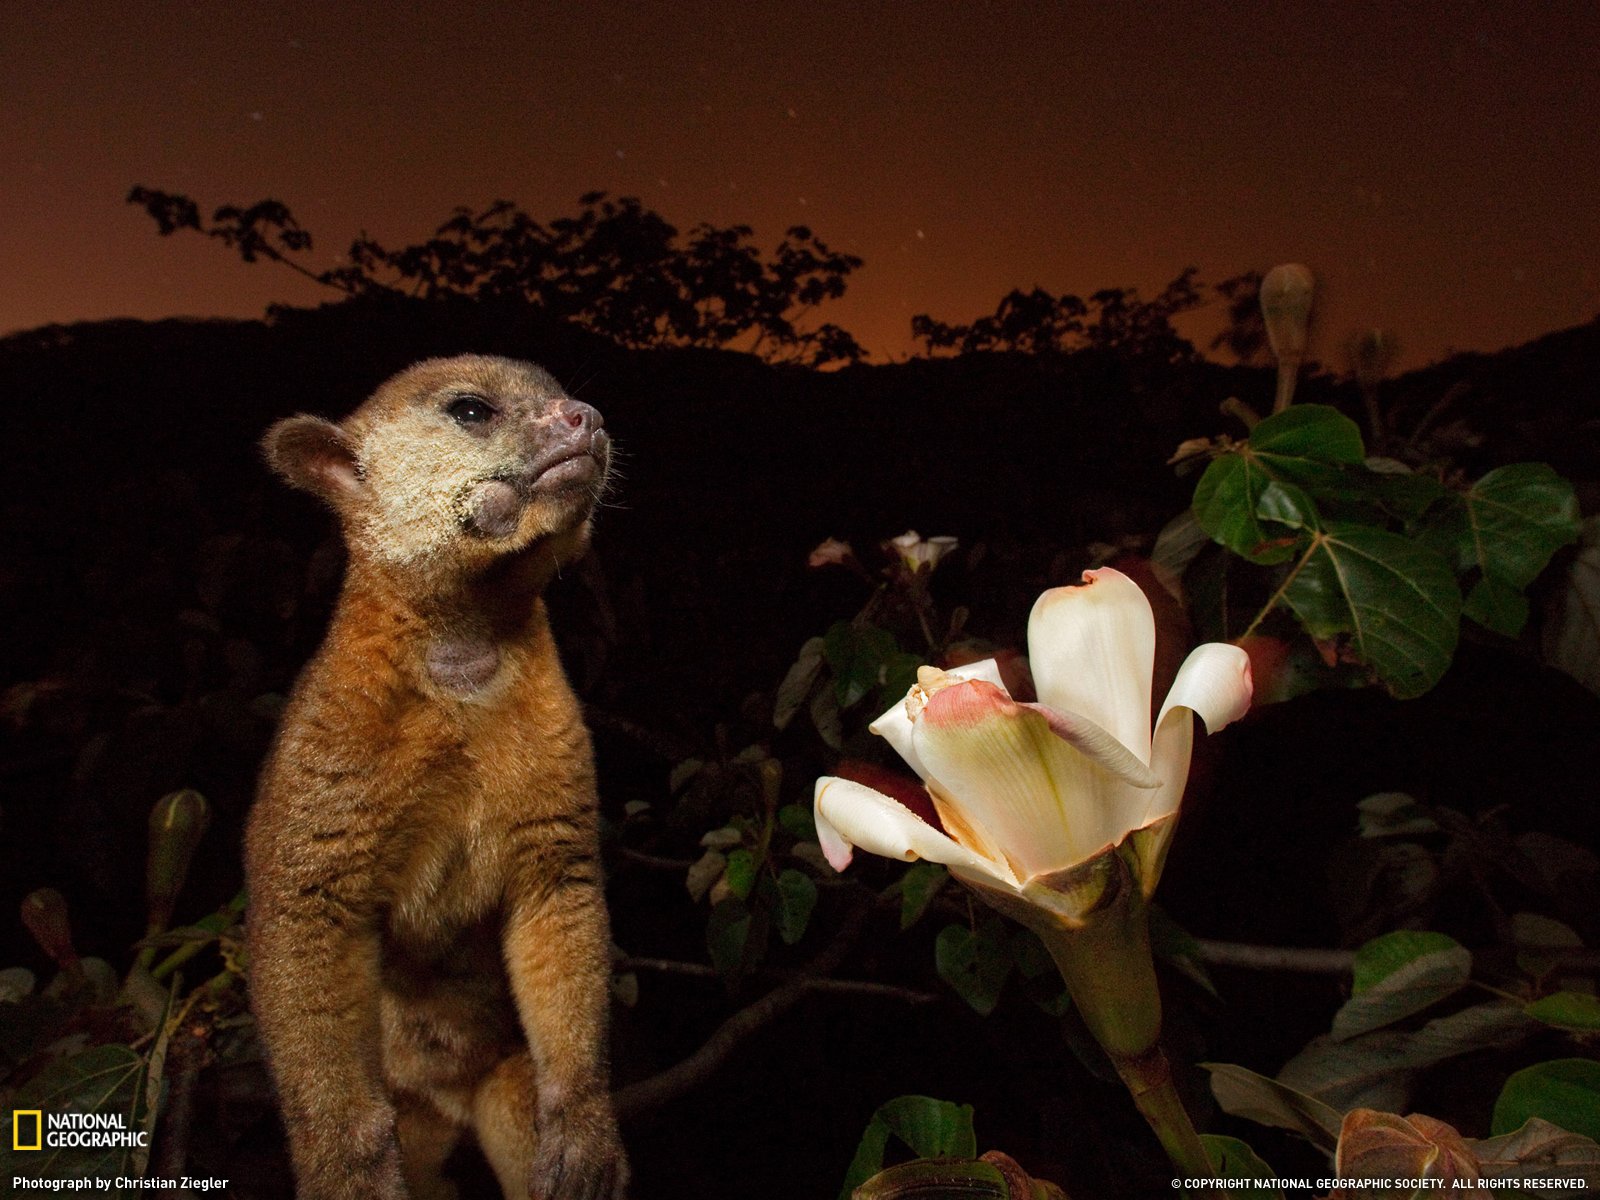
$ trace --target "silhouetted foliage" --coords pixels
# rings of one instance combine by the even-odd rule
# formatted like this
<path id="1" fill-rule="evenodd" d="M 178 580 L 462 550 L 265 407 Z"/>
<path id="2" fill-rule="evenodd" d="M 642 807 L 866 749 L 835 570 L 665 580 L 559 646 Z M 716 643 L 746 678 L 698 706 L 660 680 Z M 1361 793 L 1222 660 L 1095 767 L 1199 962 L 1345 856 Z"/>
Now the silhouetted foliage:
<path id="1" fill-rule="evenodd" d="M 1143 300 L 1133 288 L 1108 288 L 1093 293 L 1086 301 L 1073 294 L 1054 295 L 1037 287 L 1029 292 L 1014 290 L 1003 297 L 994 314 L 979 318 L 970 324 L 947 324 L 922 313 L 912 318 L 912 336 L 923 342 L 930 356 L 946 350 L 961 354 L 986 351 L 1009 351 L 1042 355 L 1062 354 L 1084 349 L 1106 350 L 1131 359 L 1168 364 L 1194 362 L 1198 357 L 1194 347 L 1171 326 L 1172 318 L 1197 306 L 1203 298 L 1197 268 L 1187 268 L 1151 300 Z"/>
<path id="2" fill-rule="evenodd" d="M 1214 290 L 1227 306 L 1228 324 L 1210 343 L 1209 348 L 1227 350 L 1243 365 L 1262 365 L 1268 361 L 1268 347 L 1265 323 L 1260 309 L 1259 294 L 1263 273 L 1256 270 L 1250 270 L 1214 285 Z"/>
<path id="3" fill-rule="evenodd" d="M 685 236 L 637 199 L 590 192 L 581 197 L 578 215 L 540 223 L 509 201 L 498 201 L 481 211 L 461 207 L 425 241 L 391 250 L 364 234 L 353 242 L 343 264 L 316 271 L 298 259 L 312 248 L 312 237 L 279 201 L 264 200 L 247 208 L 222 206 L 203 222 L 198 205 L 186 196 L 135 186 L 127 200 L 146 209 L 163 236 L 188 228 L 220 241 L 248 262 L 271 260 L 351 297 L 393 296 L 519 302 L 595 331 L 628 348 L 686 347 L 747 349 L 772 361 L 820 365 L 861 360 L 864 351 L 849 333 L 833 323 L 805 326 L 819 305 L 843 295 L 848 277 L 863 260 L 832 249 L 805 226 L 792 226 L 769 257 L 751 243 L 751 227 L 699 224 Z"/>

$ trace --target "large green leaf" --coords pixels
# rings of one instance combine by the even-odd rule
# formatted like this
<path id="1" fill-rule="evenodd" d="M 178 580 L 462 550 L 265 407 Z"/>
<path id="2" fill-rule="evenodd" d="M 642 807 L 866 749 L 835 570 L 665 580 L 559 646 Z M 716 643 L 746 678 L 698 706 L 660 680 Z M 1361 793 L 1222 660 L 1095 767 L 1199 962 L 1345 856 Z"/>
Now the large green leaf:
<path id="1" fill-rule="evenodd" d="M 1600 1063 L 1587 1059 L 1570 1058 L 1543 1062 L 1516 1072 L 1508 1078 L 1494 1106 L 1491 1131 L 1496 1135 L 1513 1132 L 1534 1116 L 1567 1130 L 1594 1139 L 1600 1139 Z"/>
<path id="2" fill-rule="evenodd" d="M 1256 563 L 1286 562 L 1293 554 L 1293 538 L 1258 513 L 1260 497 L 1272 482 L 1286 482 L 1315 490 L 1334 487 L 1345 473 L 1363 462 L 1361 436 L 1355 424 L 1332 408 L 1318 405 L 1295 406 L 1259 422 L 1248 440 L 1214 460 L 1201 478 L 1194 495 L 1193 512 L 1202 529 L 1216 541 Z"/>
<path id="3" fill-rule="evenodd" d="M 1402 536 L 1363 525 L 1334 524 L 1322 529 L 1306 526 L 1307 541 L 1282 593 L 1310 635 L 1321 640 L 1348 634 L 1356 654 L 1397 698 L 1412 698 L 1429 690 L 1450 666 L 1458 637 L 1461 600 L 1453 572 L 1437 554 Z"/>
<path id="4" fill-rule="evenodd" d="M 881 1170 L 890 1135 L 897 1137 L 921 1158 L 974 1158 L 977 1152 L 972 1107 L 918 1095 L 905 1095 L 888 1101 L 875 1112 L 863 1134 L 839 1195 L 840 1200 L 848 1200 L 855 1188 Z"/>
<path id="5" fill-rule="evenodd" d="M 1600 1146 L 1591 1139 L 1558 1127 L 1549 1122 L 1534 1118 L 1514 1132 L 1488 1139 L 1469 1143 L 1478 1160 L 1482 1176 L 1487 1179 L 1518 1179 L 1525 1182 L 1515 1189 L 1519 1194 L 1551 1198 L 1570 1197 L 1576 1188 L 1568 1180 L 1582 1179 L 1588 1190 L 1600 1189 Z"/>
<path id="6" fill-rule="evenodd" d="M 145 1059 L 124 1045 L 102 1045 L 57 1060 L 22 1088 L 0 1113 L 0 1178 L 75 1179 L 131 1177 L 139 1174 L 136 1147 L 80 1148 L 43 1148 L 34 1152 L 13 1150 L 16 1132 L 31 1138 L 32 1129 L 12 1130 L 15 1112 L 38 1109 L 46 1120 L 53 1114 L 69 1113 L 117 1115 L 121 1129 L 132 1132 L 145 1128 Z M 119 1190 L 102 1194 L 123 1195 Z"/>
<path id="7" fill-rule="evenodd" d="M 935 942 L 935 963 L 937 972 L 978 1014 L 988 1015 L 995 1007 L 1012 967 L 1012 959 L 1003 922 L 996 918 L 985 918 L 975 930 L 954 923 L 941 930 Z"/>
<path id="8" fill-rule="evenodd" d="M 1381 1029 L 1342 1041 L 1327 1034 L 1314 1039 L 1280 1070 L 1278 1081 L 1344 1112 L 1359 1107 L 1401 1112 L 1408 1101 L 1413 1076 L 1426 1068 L 1466 1053 L 1515 1044 L 1540 1029 L 1537 1023 L 1523 1013 L 1521 1005 L 1495 1000 L 1437 1018 L 1417 1030 Z"/>
<path id="9" fill-rule="evenodd" d="M 784 944 L 794 944 L 802 938 L 808 925 L 818 897 L 816 885 L 809 876 L 792 868 L 783 870 L 777 879 L 776 890 L 778 897 L 775 914 L 775 926 Z"/>
<path id="10" fill-rule="evenodd" d="M 1600 997 L 1581 992 L 1559 991 L 1529 1003 L 1524 1010 L 1528 1015 L 1546 1024 L 1569 1031 L 1590 1034 L 1600 1032 Z"/>
<path id="11" fill-rule="evenodd" d="M 1466 615 L 1496 631 L 1514 637 L 1526 622 L 1527 606 L 1520 593 L 1539 575 L 1557 549 L 1576 540 L 1580 529 L 1578 505 L 1571 485 L 1545 463 L 1518 463 L 1492 470 L 1464 492 L 1452 493 L 1428 513 L 1421 528 L 1423 538 L 1462 571 L 1477 569 L 1482 577 L 1468 596 Z"/>
<path id="12" fill-rule="evenodd" d="M 1273 1186 L 1272 1181 L 1279 1177 L 1277 1172 L 1260 1158 L 1248 1144 L 1236 1138 L 1221 1135 L 1204 1134 L 1200 1136 L 1214 1167 L 1213 1175 L 1233 1180 L 1254 1180 L 1253 1184 L 1231 1187 L 1228 1194 L 1236 1200 L 1282 1200 L 1284 1193 L 1280 1187 Z"/>
<path id="13" fill-rule="evenodd" d="M 908 929 L 922 917 L 948 879 L 948 873 L 942 865 L 919 860 L 907 869 L 901 881 L 901 903 L 900 926 L 902 930 Z"/>
<path id="14" fill-rule="evenodd" d="M 1462 989 L 1469 980 L 1472 962 L 1470 952 L 1445 935 L 1418 931 L 1397 931 L 1369 942 L 1356 951 L 1354 993 L 1334 1017 L 1331 1036 L 1335 1041 L 1344 1041 L 1415 1014 Z"/>
<path id="15" fill-rule="evenodd" d="M 848 709 L 884 683 L 891 664 L 903 671 L 904 654 L 892 634 L 875 626 L 842 621 L 831 626 L 824 637 L 824 656 L 834 675 L 835 696 L 840 709 Z"/>
<path id="16" fill-rule="evenodd" d="M 1211 1075 L 1211 1090 L 1220 1107 L 1229 1114 L 1298 1133 L 1331 1155 L 1337 1144 L 1342 1122 L 1342 1113 L 1329 1105 L 1290 1086 L 1234 1064 L 1218 1063 L 1200 1063 Z"/>

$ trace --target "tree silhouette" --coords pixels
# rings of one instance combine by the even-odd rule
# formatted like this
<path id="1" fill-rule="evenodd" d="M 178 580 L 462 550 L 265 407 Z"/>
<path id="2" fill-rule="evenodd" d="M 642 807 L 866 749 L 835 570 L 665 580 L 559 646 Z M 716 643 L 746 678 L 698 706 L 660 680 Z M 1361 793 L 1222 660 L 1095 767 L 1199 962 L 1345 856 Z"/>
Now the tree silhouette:
<path id="1" fill-rule="evenodd" d="M 1189 267 L 1152 299 L 1142 300 L 1136 289 L 1114 288 L 1094 292 L 1086 301 L 1071 293 L 1057 296 L 1037 287 L 1028 292 L 1014 290 L 1002 298 L 994 314 L 976 319 L 970 324 L 947 324 L 922 313 L 912 318 L 912 332 L 930 356 L 942 352 L 1010 351 L 1040 355 L 1063 354 L 1094 347 L 1134 359 L 1172 364 L 1193 361 L 1197 356 L 1195 349 L 1170 323 L 1174 317 L 1197 306 L 1203 298 L 1197 268 Z"/>
<path id="2" fill-rule="evenodd" d="M 246 262 L 270 260 L 348 296 L 400 295 L 426 299 L 462 298 L 527 304 L 554 318 L 572 321 L 629 347 L 687 346 L 744 348 L 773 361 L 815 365 L 859 361 L 865 353 L 852 336 L 834 324 L 807 325 L 818 306 L 843 295 L 848 275 L 863 264 L 859 257 L 834 251 L 806 226 L 792 226 L 769 257 L 753 246 L 751 227 L 698 225 L 683 240 L 678 230 L 635 198 L 592 192 L 580 197 L 578 214 L 541 223 L 507 200 L 478 211 L 460 207 L 425 241 L 391 250 L 364 234 L 352 243 L 342 264 L 318 270 L 304 264 L 313 240 L 283 203 L 267 199 L 247 208 L 222 206 L 205 222 L 198 205 L 186 196 L 135 186 L 127 201 L 145 208 L 163 236 L 189 229 L 223 242 Z"/>
<path id="3" fill-rule="evenodd" d="M 1269 362 L 1266 329 L 1259 302 L 1259 293 L 1263 275 L 1261 271 L 1249 270 L 1215 285 L 1214 290 L 1227 306 L 1228 325 L 1212 339 L 1209 349 L 1223 349 L 1235 356 L 1242 365 L 1255 365 Z"/>

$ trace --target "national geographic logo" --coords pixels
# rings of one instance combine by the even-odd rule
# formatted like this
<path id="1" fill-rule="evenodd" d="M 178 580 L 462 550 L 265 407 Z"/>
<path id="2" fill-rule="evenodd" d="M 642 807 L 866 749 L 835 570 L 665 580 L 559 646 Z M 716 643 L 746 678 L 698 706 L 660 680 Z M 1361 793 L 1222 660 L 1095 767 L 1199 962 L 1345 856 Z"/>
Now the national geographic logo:
<path id="1" fill-rule="evenodd" d="M 12 1151 L 33 1151 L 53 1149 L 149 1148 L 149 1131 L 128 1129 L 125 1113 L 45 1113 L 41 1110 L 12 1110 Z"/>
<path id="2" fill-rule="evenodd" d="M 12 1119 L 13 1143 L 12 1151 L 37 1150 L 42 1149 L 42 1131 L 43 1123 L 41 1110 L 13 1110 Z M 31 1136 L 24 1133 L 30 1118 L 32 1131 Z"/>

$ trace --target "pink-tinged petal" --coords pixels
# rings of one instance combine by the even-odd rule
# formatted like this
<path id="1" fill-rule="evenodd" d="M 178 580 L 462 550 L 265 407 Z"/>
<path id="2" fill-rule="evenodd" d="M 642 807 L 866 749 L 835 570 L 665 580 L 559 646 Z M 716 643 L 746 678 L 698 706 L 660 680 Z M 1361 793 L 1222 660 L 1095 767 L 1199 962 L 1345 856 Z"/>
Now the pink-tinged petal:
<path id="1" fill-rule="evenodd" d="M 930 784 L 944 824 L 964 844 L 994 846 L 1020 879 L 1061 870 L 1122 839 L 1130 810 L 1144 808 L 1145 800 L 1131 800 L 1129 793 L 1142 793 L 1055 732 L 1042 712 L 1013 702 L 999 688 L 980 680 L 936 690 L 913 728 L 915 748 L 937 786 Z M 1079 727 L 1079 742 L 1109 742 L 1109 734 L 1088 735 Z"/>
<path id="2" fill-rule="evenodd" d="M 902 699 L 869 725 L 870 732 L 885 738 L 922 780 L 928 781 L 929 775 L 917 755 L 912 735 L 913 720 L 909 712 L 906 700 Z M 957 680 L 982 679 L 1004 690 L 999 668 L 995 659 L 989 658 L 950 669 L 944 673 L 946 677 Z"/>
<path id="3" fill-rule="evenodd" d="M 1147 765 L 1104 729 L 1078 714 L 1061 711 L 1039 703 L 1022 703 L 1022 707 L 1043 717 L 1054 734 L 1071 745 L 1093 761 L 1104 770 L 1130 786 L 1139 789 L 1154 789 L 1162 786 L 1162 782 Z"/>
<path id="4" fill-rule="evenodd" d="M 1004 866 L 988 861 L 926 823 L 895 800 L 871 788 L 836 777 L 820 777 L 815 786 L 814 817 L 824 855 L 835 869 L 842 871 L 850 864 L 854 846 L 885 857 L 908 861 L 920 858 L 1012 886 L 1016 883 Z"/>
<path id="5" fill-rule="evenodd" d="M 1151 768 L 1164 784 L 1154 803 L 1147 809 L 1142 824 L 1176 812 L 1188 777 L 1193 736 L 1193 714 L 1198 714 L 1213 733 L 1242 716 L 1249 708 L 1253 689 L 1249 656 L 1239 647 L 1222 643 L 1206 643 L 1195 649 L 1183 663 L 1159 715 L 1152 746 Z"/>
<path id="6" fill-rule="evenodd" d="M 1040 701 L 1055 709 L 1080 714 L 1103 728 L 1143 761 L 1149 761 L 1150 741 L 1151 681 L 1155 650 L 1155 623 L 1150 603 L 1136 583 L 1118 570 L 1106 568 L 1084 572 L 1085 585 L 1052 589 L 1040 596 L 1031 613 L 1028 632 L 1030 662 Z"/>
<path id="7" fill-rule="evenodd" d="M 1209 733 L 1215 733 L 1248 712 L 1253 694 L 1253 683 L 1249 656 L 1239 646 L 1214 642 L 1201 645 L 1191 652 L 1180 668 L 1161 710 L 1162 720 L 1175 707 L 1186 707 L 1199 714 Z"/>

